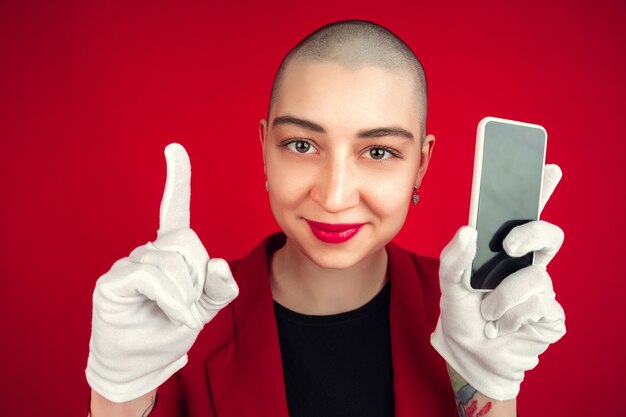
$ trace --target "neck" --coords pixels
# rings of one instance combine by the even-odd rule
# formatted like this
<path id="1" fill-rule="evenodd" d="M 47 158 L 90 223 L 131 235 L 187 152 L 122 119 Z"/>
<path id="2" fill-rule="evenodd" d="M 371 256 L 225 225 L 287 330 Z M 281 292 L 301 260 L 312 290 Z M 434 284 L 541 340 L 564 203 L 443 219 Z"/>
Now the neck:
<path id="1" fill-rule="evenodd" d="M 316 315 L 329 315 L 353 310 L 362 306 L 372 299 L 384 286 L 387 281 L 387 251 L 382 248 L 349 268 L 341 269 L 332 269 L 320 267 L 309 259 L 287 239 L 285 245 L 273 253 L 270 263 L 270 277 L 273 296 L 278 303 L 289 309 L 303 314 Z"/>

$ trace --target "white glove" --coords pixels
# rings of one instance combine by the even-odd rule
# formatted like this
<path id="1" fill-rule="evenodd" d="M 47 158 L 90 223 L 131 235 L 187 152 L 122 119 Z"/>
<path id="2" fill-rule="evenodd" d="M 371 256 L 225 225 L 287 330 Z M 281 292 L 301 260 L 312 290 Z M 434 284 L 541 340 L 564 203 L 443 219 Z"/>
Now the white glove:
<path id="1" fill-rule="evenodd" d="M 188 155 L 180 144 L 170 144 L 165 149 L 167 165 L 167 177 L 160 209 L 160 227 L 157 233 L 157 239 L 133 250 L 129 256 L 115 262 L 110 270 L 98 279 L 93 296 L 93 316 L 89 358 L 86 370 L 86 378 L 93 389 L 110 401 L 123 402 L 140 397 L 156 388 L 187 363 L 187 353 L 205 324 L 238 295 L 238 289 L 227 263 L 222 259 L 211 259 L 195 232 L 189 228 L 190 181 L 191 171 Z"/>
<path id="2" fill-rule="evenodd" d="M 564 236 L 561 228 L 543 221 L 532 221 L 512 229 L 504 240 L 503 245 L 507 254 L 514 257 L 522 256 L 531 251 L 535 251 L 535 263 L 510 275 L 492 292 L 480 292 L 469 289 L 467 283 L 462 282 L 463 272 L 471 266 L 476 252 L 476 230 L 468 226 L 461 227 L 450 243 L 443 249 L 440 259 L 441 310 L 437 326 L 431 337 L 431 344 L 447 362 L 454 369 L 477 391 L 496 400 L 509 400 L 517 396 L 525 371 L 532 369 L 538 364 L 538 356 L 565 334 L 564 311 L 556 300 L 550 277 L 545 268 L 561 246 Z M 540 206 L 542 210 L 561 177 L 561 169 L 555 165 L 546 165 Z"/>

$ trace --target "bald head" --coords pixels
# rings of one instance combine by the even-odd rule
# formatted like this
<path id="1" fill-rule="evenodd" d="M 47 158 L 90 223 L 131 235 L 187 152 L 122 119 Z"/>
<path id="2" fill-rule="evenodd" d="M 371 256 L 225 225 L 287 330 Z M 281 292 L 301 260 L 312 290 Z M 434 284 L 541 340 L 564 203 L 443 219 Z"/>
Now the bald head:
<path id="1" fill-rule="evenodd" d="M 417 114 L 422 130 L 422 140 L 425 135 L 425 126 L 427 111 L 427 87 L 424 72 L 420 62 L 410 48 L 400 39 L 390 31 L 374 23 L 358 20 L 349 20 L 332 23 L 322 27 L 309 35 L 294 47 L 284 58 L 277 72 L 272 89 L 268 112 L 268 120 L 274 103 L 280 99 L 280 90 L 284 74 L 292 60 L 307 60 L 313 62 L 320 62 L 329 61 L 338 63 L 350 69 L 358 69 L 365 66 L 375 66 L 389 71 L 409 73 L 415 79 L 415 90 L 417 102 Z"/>

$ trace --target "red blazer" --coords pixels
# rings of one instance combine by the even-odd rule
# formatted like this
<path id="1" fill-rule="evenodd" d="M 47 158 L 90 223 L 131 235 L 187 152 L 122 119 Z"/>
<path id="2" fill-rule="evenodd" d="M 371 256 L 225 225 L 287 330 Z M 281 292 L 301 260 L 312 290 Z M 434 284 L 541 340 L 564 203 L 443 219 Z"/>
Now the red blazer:
<path id="1" fill-rule="evenodd" d="M 230 262 L 231 269 L 240 289 L 240 295 L 204 327 L 188 354 L 189 362 L 158 389 L 156 404 L 150 417 L 253 417 L 257 416 L 288 417 L 280 349 L 268 271 L 268 254 L 283 246 L 286 236 L 282 233 L 276 233 L 267 237 L 242 260 Z M 438 260 L 417 255 L 404 249 L 391 242 L 387 247 L 391 285 L 390 319 L 395 406 L 395 416 L 453 417 L 457 415 L 454 396 L 444 361 L 430 344 L 430 335 L 435 327 L 439 312 L 440 295 L 438 273 Z"/>

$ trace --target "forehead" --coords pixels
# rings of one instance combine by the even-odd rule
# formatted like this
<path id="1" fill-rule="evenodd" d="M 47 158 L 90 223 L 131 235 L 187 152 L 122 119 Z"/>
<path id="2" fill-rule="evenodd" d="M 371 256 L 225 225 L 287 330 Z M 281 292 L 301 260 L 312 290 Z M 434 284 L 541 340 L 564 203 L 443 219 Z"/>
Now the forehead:
<path id="1" fill-rule="evenodd" d="M 416 79 L 409 71 L 401 69 L 387 69 L 371 65 L 350 68 L 335 61 L 313 61 L 308 59 L 298 58 L 289 62 L 282 76 L 279 93 L 273 108 L 271 117 L 287 114 L 312 120 L 328 128 L 347 129 L 359 129 L 381 125 L 399 125 L 411 130 L 419 131 L 419 111 Z"/>

